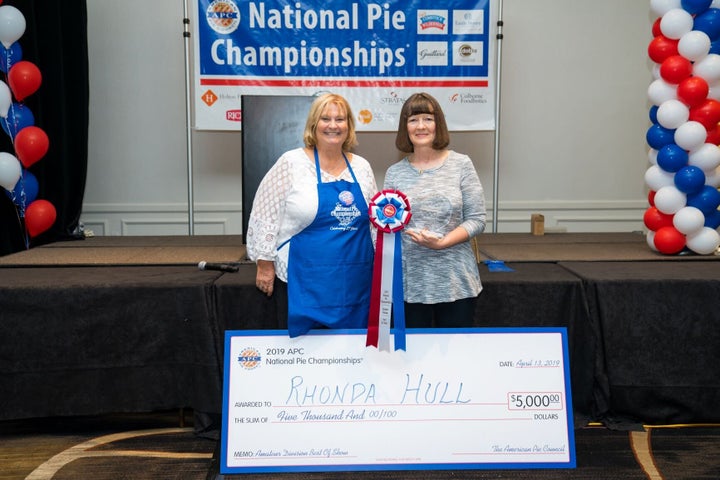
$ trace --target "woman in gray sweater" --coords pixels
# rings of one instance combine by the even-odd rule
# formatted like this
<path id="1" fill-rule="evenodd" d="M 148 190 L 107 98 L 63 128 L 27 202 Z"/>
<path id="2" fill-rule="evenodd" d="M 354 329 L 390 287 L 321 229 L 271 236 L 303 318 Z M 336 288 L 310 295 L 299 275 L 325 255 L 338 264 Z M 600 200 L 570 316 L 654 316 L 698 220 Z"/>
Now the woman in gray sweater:
<path id="1" fill-rule="evenodd" d="M 448 127 L 442 110 L 436 99 L 427 93 L 417 93 L 408 98 L 402 107 L 396 139 L 396 147 L 409 155 L 387 169 L 384 188 L 399 190 L 407 196 L 412 214 L 411 220 L 402 234 L 402 259 L 406 325 L 410 328 L 445 327 L 473 327 L 476 301 L 482 289 L 476 258 L 469 240 L 484 231 L 486 223 L 486 212 L 483 188 L 470 157 L 447 148 L 450 142 Z"/>

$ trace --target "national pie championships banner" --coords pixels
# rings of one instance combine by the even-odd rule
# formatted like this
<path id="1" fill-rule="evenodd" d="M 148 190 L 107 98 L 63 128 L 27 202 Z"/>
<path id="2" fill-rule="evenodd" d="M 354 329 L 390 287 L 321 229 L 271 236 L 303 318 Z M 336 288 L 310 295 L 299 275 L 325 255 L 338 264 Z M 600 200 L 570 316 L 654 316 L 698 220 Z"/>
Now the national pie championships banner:
<path id="1" fill-rule="evenodd" d="M 495 0 L 391 0 L 377 1 L 273 0 L 263 1 L 229 0 L 196 0 L 193 5 L 194 73 L 193 85 L 195 128 L 202 130 L 240 130 L 242 125 L 241 99 L 242 95 L 313 95 L 330 91 L 345 96 L 352 106 L 359 131 L 396 131 L 400 107 L 411 93 L 425 91 L 436 97 L 443 107 L 451 130 L 495 130 L 495 124 Z"/>

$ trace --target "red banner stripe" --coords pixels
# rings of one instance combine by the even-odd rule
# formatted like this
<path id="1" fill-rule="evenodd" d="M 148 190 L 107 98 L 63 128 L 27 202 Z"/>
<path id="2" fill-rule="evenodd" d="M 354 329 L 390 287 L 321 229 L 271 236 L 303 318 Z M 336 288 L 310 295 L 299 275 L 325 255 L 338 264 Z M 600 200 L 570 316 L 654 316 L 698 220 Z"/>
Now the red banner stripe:
<path id="1" fill-rule="evenodd" d="M 418 80 L 305 80 L 297 79 L 293 80 L 275 79 L 207 78 L 200 79 L 200 84 L 206 86 L 253 86 L 282 87 L 390 87 L 401 88 L 424 87 L 450 87 L 459 88 L 488 87 L 488 80 L 430 80 L 426 81 Z"/>

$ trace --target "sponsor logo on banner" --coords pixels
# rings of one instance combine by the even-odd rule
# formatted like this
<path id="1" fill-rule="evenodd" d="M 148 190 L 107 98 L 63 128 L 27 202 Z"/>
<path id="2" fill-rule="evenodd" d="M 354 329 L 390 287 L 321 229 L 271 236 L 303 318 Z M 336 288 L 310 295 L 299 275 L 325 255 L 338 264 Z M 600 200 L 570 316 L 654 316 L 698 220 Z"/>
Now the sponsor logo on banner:
<path id="1" fill-rule="evenodd" d="M 417 63 L 420 66 L 448 66 L 448 46 L 447 42 L 417 42 L 417 54 L 418 52 Z"/>
<path id="2" fill-rule="evenodd" d="M 206 105 L 211 106 L 218 100 L 218 98 L 212 90 L 207 90 L 206 92 L 201 95 L 201 99 Z"/>
<path id="3" fill-rule="evenodd" d="M 475 34 L 482 35 L 485 31 L 485 27 L 484 10 L 455 10 L 453 13 L 453 20 L 452 33 L 457 35 L 466 34 Z"/>
<path id="4" fill-rule="evenodd" d="M 434 35 L 440 33 L 447 33 L 447 24 L 448 10 L 420 10 L 418 13 L 418 29 L 417 33 L 420 35 Z"/>
<path id="5" fill-rule="evenodd" d="M 453 42 L 453 65 L 482 65 L 484 61 L 483 52 L 483 42 Z"/>
<path id="6" fill-rule="evenodd" d="M 226 119 L 230 121 L 234 121 L 238 122 L 242 121 L 242 110 L 240 109 L 236 109 L 232 110 L 228 110 L 226 113 Z"/>
<path id="7" fill-rule="evenodd" d="M 489 101 L 483 94 L 463 93 L 456 93 L 450 96 L 450 102 L 454 104 L 485 104 Z"/>

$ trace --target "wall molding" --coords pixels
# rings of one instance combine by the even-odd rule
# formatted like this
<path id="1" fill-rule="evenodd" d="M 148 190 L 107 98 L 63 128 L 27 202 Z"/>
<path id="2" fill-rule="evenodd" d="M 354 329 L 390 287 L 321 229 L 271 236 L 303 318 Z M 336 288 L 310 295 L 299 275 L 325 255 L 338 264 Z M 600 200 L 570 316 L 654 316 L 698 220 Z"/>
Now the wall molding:
<path id="1" fill-rule="evenodd" d="M 647 200 L 604 201 L 590 200 L 568 201 L 547 200 L 543 201 L 501 201 L 498 210 L 498 233 L 530 233 L 530 215 L 539 213 L 545 217 L 545 232 L 617 232 L 640 231 L 644 229 L 643 215 L 648 206 Z M 186 235 L 188 231 L 188 219 L 187 204 L 177 203 L 133 204 L 129 203 L 93 203 L 84 205 L 81 217 L 85 230 L 99 236 L 166 235 Z M 238 203 L 195 203 L 193 212 L 194 234 L 205 235 L 242 234 L 242 205 Z M 488 203 L 487 233 L 492 231 L 492 204 Z"/>

